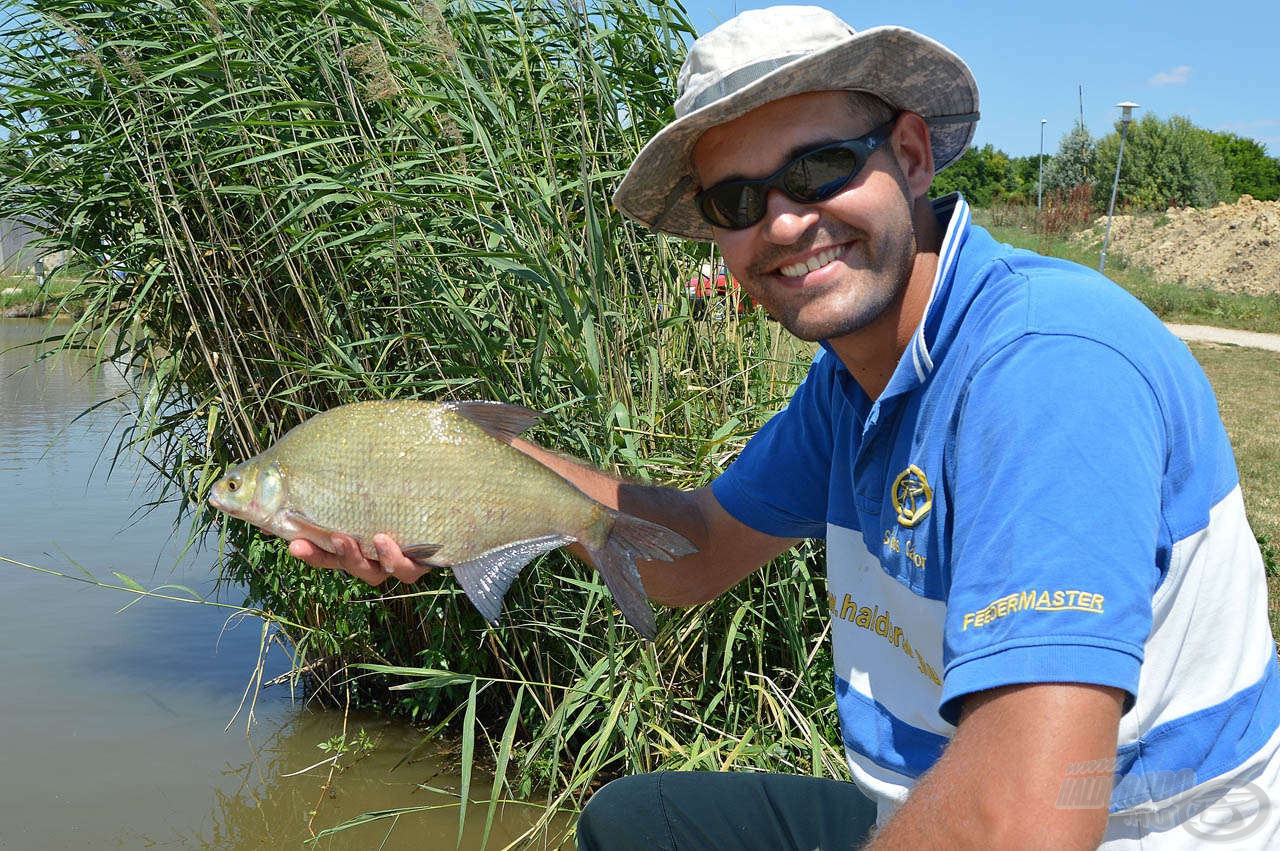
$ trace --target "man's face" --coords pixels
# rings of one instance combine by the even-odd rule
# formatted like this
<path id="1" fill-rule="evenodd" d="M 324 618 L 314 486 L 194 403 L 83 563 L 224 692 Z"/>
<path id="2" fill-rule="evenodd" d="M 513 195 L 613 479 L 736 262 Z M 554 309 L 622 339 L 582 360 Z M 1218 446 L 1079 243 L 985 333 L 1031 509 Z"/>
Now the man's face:
<path id="1" fill-rule="evenodd" d="M 799 204 L 776 190 L 769 193 L 766 215 L 759 223 L 742 230 L 712 229 L 726 263 L 744 290 L 794 335 L 809 342 L 837 338 L 864 328 L 883 313 L 902 291 L 911 272 L 917 248 L 913 227 L 910 192 L 890 141 L 873 153 L 861 172 L 838 194 L 816 205 Z M 874 116 L 852 116 L 845 92 L 816 92 L 773 101 L 729 123 L 715 127 L 702 136 L 693 150 L 693 164 L 701 186 L 708 187 L 726 179 L 768 176 L 796 156 L 821 145 L 862 136 L 880 123 Z"/>

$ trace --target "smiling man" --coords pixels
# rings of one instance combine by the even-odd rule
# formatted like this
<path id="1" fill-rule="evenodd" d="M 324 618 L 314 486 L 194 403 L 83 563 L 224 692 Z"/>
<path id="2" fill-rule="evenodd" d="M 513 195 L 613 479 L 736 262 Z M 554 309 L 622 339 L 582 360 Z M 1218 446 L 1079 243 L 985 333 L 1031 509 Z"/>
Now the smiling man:
<path id="1" fill-rule="evenodd" d="M 627 484 L 518 440 L 516 444 L 599 500 L 675 528 L 700 548 L 674 564 L 642 564 L 645 588 L 658 602 L 685 606 L 713 598 L 804 537 L 826 540 L 837 708 L 852 781 L 760 774 L 664 773 L 623 778 L 601 789 L 584 810 L 577 838 L 582 849 L 935 847 L 1175 849 L 1231 840 L 1235 847 L 1276 847 L 1280 827 L 1270 803 L 1280 784 L 1280 689 L 1261 556 L 1245 517 L 1233 456 L 1207 380 L 1188 351 L 1138 302 L 1089 269 L 1000 246 L 971 221 L 964 199 L 927 196 L 934 174 L 964 153 L 978 118 L 978 89 L 964 61 L 935 41 L 900 27 L 855 30 L 821 8 L 777 7 L 743 13 L 695 42 L 681 71 L 675 120 L 643 148 L 614 198 L 623 213 L 662 232 L 715 243 L 743 289 L 797 336 L 822 348 L 788 407 L 765 425 L 732 466 L 709 487 L 689 492 Z M 422 571 L 379 535 L 380 564 L 365 561 L 347 540 L 336 557 L 294 541 L 295 555 L 373 581 L 418 579 Z"/>

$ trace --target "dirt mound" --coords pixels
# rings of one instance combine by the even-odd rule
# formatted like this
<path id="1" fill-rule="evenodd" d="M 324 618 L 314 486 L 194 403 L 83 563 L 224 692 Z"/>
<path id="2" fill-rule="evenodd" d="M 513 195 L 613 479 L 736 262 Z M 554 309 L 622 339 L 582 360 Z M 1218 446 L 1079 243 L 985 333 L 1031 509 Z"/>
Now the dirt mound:
<path id="1" fill-rule="evenodd" d="M 1236 204 L 1223 204 L 1207 209 L 1170 209 L 1163 214 L 1138 216 L 1116 215 L 1113 220 L 1107 254 L 1121 254 L 1132 264 L 1149 267 L 1163 280 L 1195 286 L 1206 286 L 1216 290 L 1257 295 L 1280 293 L 1280 201 L 1259 201 L 1245 194 Z M 1081 238 L 1101 241 L 1106 227 L 1106 216 L 1100 218 Z"/>

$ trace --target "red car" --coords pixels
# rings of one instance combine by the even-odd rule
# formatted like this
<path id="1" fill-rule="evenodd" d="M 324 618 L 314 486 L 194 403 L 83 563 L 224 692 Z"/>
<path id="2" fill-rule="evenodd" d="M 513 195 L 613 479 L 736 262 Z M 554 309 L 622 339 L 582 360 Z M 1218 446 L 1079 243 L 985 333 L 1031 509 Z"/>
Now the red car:
<path id="1" fill-rule="evenodd" d="M 741 315 L 753 311 L 757 306 L 751 298 L 740 291 L 737 283 L 723 265 L 714 267 L 709 263 L 704 263 L 697 273 L 686 285 L 686 295 L 691 303 L 691 314 L 695 319 L 710 318 L 722 318 L 731 308 Z"/>

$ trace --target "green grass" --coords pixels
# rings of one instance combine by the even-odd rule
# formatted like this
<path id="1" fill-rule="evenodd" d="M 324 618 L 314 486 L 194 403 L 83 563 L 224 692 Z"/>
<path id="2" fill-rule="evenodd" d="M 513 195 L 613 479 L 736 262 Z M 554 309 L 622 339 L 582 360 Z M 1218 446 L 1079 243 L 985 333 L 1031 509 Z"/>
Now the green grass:
<path id="1" fill-rule="evenodd" d="M 139 418 L 119 450 L 141 452 L 161 475 L 156 499 L 184 506 L 197 534 L 214 522 L 203 500 L 216 477 L 308 415 L 344 402 L 385 397 L 498 399 L 549 412 L 533 439 L 629 477 L 693 488 L 712 479 L 789 394 L 809 359 L 761 313 L 695 323 L 679 293 L 707 250 L 632 227 L 611 207 L 608 194 L 643 142 L 668 120 L 675 73 L 692 28 L 680 4 L 661 0 L 405 2 L 394 0 L 177 0 L 157 6 L 118 0 L 20 0 L 21 17 L 0 24 L 0 211 L 69 223 L 60 236 L 72 258 L 110 257 L 123 276 L 80 283 L 67 295 L 83 300 L 66 345 L 111 340 L 98 350 L 135 377 Z M 302 568 L 280 544 L 241 523 L 218 524 L 223 573 L 290 638 L 312 695 L 398 713 L 460 739 L 463 775 L 490 764 L 499 776 L 491 800 L 464 804 L 495 809 L 505 797 L 540 800 L 549 813 L 573 809 L 610 776 L 657 769 L 762 770 L 845 777 L 836 724 L 821 547 L 797 548 L 707 606 L 661 613 L 659 639 L 646 645 L 623 625 L 595 573 L 555 553 L 528 567 L 507 597 L 503 626 L 489 630 L 444 570 L 407 587 L 370 588 L 345 576 Z"/>
<path id="2" fill-rule="evenodd" d="M 142 452 L 160 475 L 155 499 L 181 505 L 196 534 L 215 523 L 203 500 L 217 476 L 313 412 L 364 398 L 497 399 L 549 412 L 533 439 L 635 479 L 698 487 L 717 474 L 788 395 L 807 364 L 785 333 L 758 313 L 695 322 L 680 294 L 708 250 L 626 224 L 609 203 L 609 193 L 643 142 L 668 120 L 674 77 L 692 28 L 679 4 L 638 0 L 410 2 L 387 0 L 175 0 L 157 7 L 120 0 L 21 0 L 22 20 L 0 21 L 1 211 L 68 223 L 55 246 L 80 259 L 109 255 L 123 275 L 76 288 L 83 308 L 65 343 L 111 341 L 99 350 L 135 378 L 139 418 L 120 450 Z M 809 547 L 790 553 L 710 605 L 660 614 L 660 638 L 648 645 L 623 625 L 596 573 L 555 553 L 528 567 L 507 597 L 502 627 L 489 629 L 443 570 L 414 585 L 371 588 L 346 576 L 307 569 L 245 523 L 216 521 L 223 575 L 287 634 L 312 697 L 397 713 L 460 738 L 464 776 L 483 763 L 500 770 L 492 801 L 517 796 L 569 811 L 612 775 L 664 768 L 768 770 L 845 776 L 835 716 L 820 552 Z"/>
<path id="3" fill-rule="evenodd" d="M 1273 580 L 1280 578 L 1280 383 L 1275 379 L 1280 373 L 1280 353 L 1243 347 L 1206 344 L 1191 344 L 1192 351 L 1201 363 L 1215 388 L 1222 417 L 1231 437 L 1250 522 L 1263 547 L 1269 573 Z"/>
<path id="4" fill-rule="evenodd" d="M 0 311 L 19 305 L 40 305 L 47 309 L 54 308 L 61 304 L 66 297 L 80 286 L 81 277 L 66 273 L 58 273 L 47 277 L 42 288 L 31 275 L 13 276 L 0 276 Z"/>
<path id="5" fill-rule="evenodd" d="M 1200 324 L 1267 333 L 1280 333 L 1280 294 L 1260 296 L 1219 292 L 1206 287 L 1200 288 L 1162 282 L 1151 269 L 1133 265 L 1121 254 L 1109 246 L 1105 274 L 1133 294 L 1166 322 L 1188 324 Z M 1097 269 L 1102 241 L 1082 242 L 1060 235 L 1037 233 L 1030 229 L 992 225 L 985 211 L 977 210 L 974 220 L 988 229 L 997 240 Z"/>
<path id="6" fill-rule="evenodd" d="M 1229 345 L 1192 343 L 1190 347 L 1204 368 L 1217 394 L 1220 411 L 1236 452 L 1241 481 L 1256 532 L 1280 544 L 1280 381 L 1280 352 Z"/>

